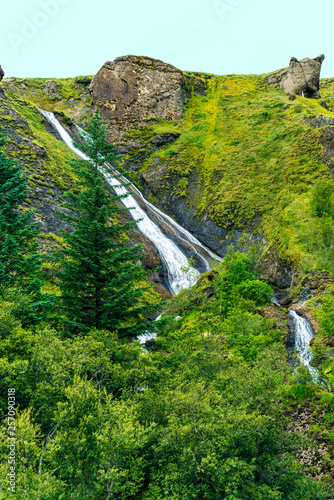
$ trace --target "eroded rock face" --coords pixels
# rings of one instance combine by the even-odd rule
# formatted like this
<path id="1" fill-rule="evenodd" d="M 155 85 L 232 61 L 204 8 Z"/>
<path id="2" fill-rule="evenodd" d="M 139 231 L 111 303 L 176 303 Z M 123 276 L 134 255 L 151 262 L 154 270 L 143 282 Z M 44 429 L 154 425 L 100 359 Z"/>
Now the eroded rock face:
<path id="1" fill-rule="evenodd" d="M 274 249 L 262 262 L 260 271 L 261 271 L 260 279 L 266 281 L 270 284 L 276 288 L 283 290 L 294 286 L 294 272 L 292 267 L 278 257 L 277 253 Z"/>
<path id="2" fill-rule="evenodd" d="M 320 98 L 319 87 L 320 74 L 322 63 L 325 57 L 323 54 L 318 57 L 313 59 L 306 58 L 299 61 L 294 57 L 291 58 L 289 67 L 269 77 L 268 81 L 268 85 L 278 85 L 286 94 L 293 95 L 303 95 L 308 98 Z"/>
<path id="3" fill-rule="evenodd" d="M 151 118 L 161 118 L 169 120 L 181 120 L 184 102 L 182 85 L 184 81 L 182 72 L 173 66 L 160 61 L 146 57 L 132 56 L 119 57 L 113 62 L 107 62 L 94 77 L 90 86 L 93 110 L 97 108 L 103 118 L 108 124 L 108 139 L 116 144 L 121 144 L 127 131 L 132 128 L 147 125 L 147 120 Z"/>
<path id="4" fill-rule="evenodd" d="M 56 99 L 54 100 L 60 99 L 60 95 L 57 87 L 57 83 L 55 82 L 51 81 L 47 83 L 44 88 L 44 93 L 49 97 L 52 99 Z"/>
<path id="5" fill-rule="evenodd" d="M 0 64 L 0 82 L 2 80 L 5 74 Z"/>

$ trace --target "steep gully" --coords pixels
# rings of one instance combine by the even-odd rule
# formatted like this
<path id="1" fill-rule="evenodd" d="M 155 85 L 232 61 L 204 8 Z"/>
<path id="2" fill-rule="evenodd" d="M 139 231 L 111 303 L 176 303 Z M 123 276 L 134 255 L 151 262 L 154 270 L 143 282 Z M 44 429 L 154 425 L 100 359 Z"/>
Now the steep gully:
<path id="1" fill-rule="evenodd" d="M 120 200 L 129 211 L 134 220 L 136 220 L 138 229 L 151 241 L 152 241 L 158 250 L 165 268 L 168 285 L 172 294 L 176 294 L 184 288 L 188 288 L 195 284 L 200 274 L 199 270 L 210 270 L 212 260 L 220 261 L 223 259 L 217 256 L 194 237 L 191 233 L 180 226 L 171 218 L 145 199 L 139 190 L 126 179 L 114 170 L 111 165 L 106 164 L 106 168 L 103 173 L 107 181 L 117 195 L 122 196 Z M 199 269 L 192 268 L 187 271 L 188 261 L 186 256 L 180 249 L 178 245 L 164 234 L 161 227 L 152 220 L 146 212 L 139 205 L 134 196 L 127 191 L 122 182 L 130 186 L 131 191 L 139 197 L 145 205 L 147 210 L 154 214 L 156 220 L 161 221 L 161 226 L 166 226 L 173 232 L 175 239 L 191 248 L 196 261 L 199 262 Z M 56 130 L 61 138 L 74 153 L 82 159 L 88 160 L 87 156 L 74 146 L 73 140 L 69 134 L 57 119 L 52 112 L 40 110 L 40 112 L 44 117 Z M 79 128 L 79 132 L 84 135 L 86 133 Z"/>
<path id="2" fill-rule="evenodd" d="M 120 200 L 129 211 L 133 219 L 137 221 L 137 226 L 141 233 L 147 237 L 156 247 L 161 257 L 166 274 L 166 280 L 172 294 L 176 294 L 183 289 L 188 288 L 195 284 L 199 277 L 200 273 L 198 269 L 192 268 L 186 270 L 188 262 L 186 255 L 181 250 L 177 244 L 164 234 L 163 229 L 165 225 L 172 231 L 175 239 L 181 247 L 190 247 L 197 263 L 202 263 L 197 266 L 201 271 L 210 270 L 212 260 L 221 261 L 222 259 L 216 255 L 198 240 L 190 232 L 183 228 L 171 218 L 145 199 L 141 192 L 126 179 L 114 170 L 111 165 L 106 165 L 106 169 L 103 173 L 108 183 L 118 196 L 123 196 Z M 301 361 L 309 370 L 313 379 L 317 379 L 317 371 L 309 365 L 312 354 L 309 348 L 309 344 L 314 335 L 312 327 L 308 321 L 292 311 L 290 312 L 294 324 L 295 336 L 295 346 L 298 350 Z M 54 114 L 40 109 L 40 112 L 59 134 L 61 138 L 74 153 L 83 160 L 88 160 L 87 156 L 75 147 L 71 137 L 54 115 Z M 131 190 L 145 205 L 146 211 L 141 208 L 133 195 L 129 193 L 122 183 L 129 185 Z M 142 336 L 140 340 L 144 342 L 150 337 Z M 85 131 L 78 128 L 79 132 L 85 136 Z M 153 216 L 157 223 L 152 220 Z M 151 219 L 147 212 L 151 214 Z"/>

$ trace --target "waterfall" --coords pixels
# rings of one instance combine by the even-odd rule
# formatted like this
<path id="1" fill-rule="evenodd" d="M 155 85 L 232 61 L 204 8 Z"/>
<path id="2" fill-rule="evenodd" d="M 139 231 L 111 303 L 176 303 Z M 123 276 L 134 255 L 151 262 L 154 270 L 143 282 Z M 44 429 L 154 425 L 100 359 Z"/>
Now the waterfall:
<path id="1" fill-rule="evenodd" d="M 134 220 L 138 221 L 137 224 L 138 229 L 153 243 L 159 252 L 162 261 L 167 274 L 168 285 L 172 294 L 176 294 L 183 289 L 192 287 L 198 280 L 200 274 L 197 269 L 191 268 L 187 270 L 188 265 L 188 261 L 185 255 L 172 240 L 169 239 L 161 230 L 159 226 L 152 221 L 145 211 L 141 208 L 136 200 L 117 179 L 120 177 L 117 173 L 117 178 L 110 173 L 110 165 L 105 166 L 109 169 L 103 172 L 108 183 L 119 196 L 128 195 L 120 200 L 129 211 Z M 211 259 L 222 260 L 207 248 L 190 233 L 179 225 L 171 218 L 155 207 L 145 199 L 138 189 L 130 184 L 130 189 L 134 191 L 144 202 L 147 207 L 170 228 L 179 233 L 179 239 L 187 242 L 195 253 L 203 260 L 206 270 L 210 269 L 210 260 L 200 255 L 195 245 L 203 250 Z M 42 110 L 38 110 L 57 131 L 62 139 L 73 152 L 83 160 L 89 160 L 85 154 L 75 147 L 72 138 L 56 118 L 53 113 Z M 124 177 L 124 181 L 128 182 Z"/>
<path id="2" fill-rule="evenodd" d="M 314 337 L 315 333 L 311 324 L 307 319 L 299 315 L 294 311 L 290 310 L 289 314 L 292 318 L 294 324 L 295 332 L 295 347 L 297 350 L 301 361 L 308 369 L 311 375 L 313 382 L 317 382 L 318 378 L 318 371 L 314 368 L 310 366 L 310 362 L 312 357 L 312 352 L 309 346 L 311 341 Z"/>

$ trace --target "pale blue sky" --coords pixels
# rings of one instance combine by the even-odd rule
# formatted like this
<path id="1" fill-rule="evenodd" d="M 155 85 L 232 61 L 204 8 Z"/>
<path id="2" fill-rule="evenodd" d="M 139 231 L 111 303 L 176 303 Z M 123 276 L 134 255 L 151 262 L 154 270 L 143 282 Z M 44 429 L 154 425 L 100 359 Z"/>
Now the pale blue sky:
<path id="1" fill-rule="evenodd" d="M 28 77 L 68 77 L 96 73 L 105 61 L 127 54 L 146 55 L 168 62 L 184 70 L 201 71 L 218 74 L 245 73 L 266 73 L 287 66 L 291 57 L 315 57 L 322 53 L 326 56 L 322 73 L 322 77 L 334 77 L 334 53 L 333 28 L 334 0 L 275 0 L 123 0 L 119 1 L 101 0 L 8 0 L 1 5 L 0 62 L 7 76 Z"/>

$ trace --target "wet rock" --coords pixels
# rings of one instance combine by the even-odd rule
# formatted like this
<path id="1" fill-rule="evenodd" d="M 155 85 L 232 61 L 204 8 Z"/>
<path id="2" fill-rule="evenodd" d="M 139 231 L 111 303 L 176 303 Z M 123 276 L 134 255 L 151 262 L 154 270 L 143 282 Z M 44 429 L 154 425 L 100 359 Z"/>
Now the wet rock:
<path id="1" fill-rule="evenodd" d="M 171 133 L 173 134 L 159 135 L 155 136 L 150 142 L 158 147 L 161 147 L 174 142 L 179 138 L 180 134 L 181 133 Z"/>
<path id="2" fill-rule="evenodd" d="M 280 301 L 281 306 L 282 305 L 283 306 L 287 306 L 291 304 L 293 299 L 289 296 L 288 296 L 284 298 Z"/>
<path id="3" fill-rule="evenodd" d="M 158 118 L 170 120 L 181 120 L 184 103 L 183 90 L 184 78 L 182 72 L 173 66 L 151 58 L 130 55 L 118 58 L 113 62 L 106 62 L 93 79 L 90 86 L 93 110 L 98 109 L 102 117 L 108 124 L 108 139 L 116 144 L 121 143 L 127 130 L 147 125 L 147 120 Z"/>
<path id="4" fill-rule="evenodd" d="M 2 80 L 5 75 L 5 74 L 0 64 L 0 82 Z"/>
<path id="5" fill-rule="evenodd" d="M 288 315 L 288 333 L 285 337 L 285 343 L 287 348 L 291 355 L 293 355 L 295 349 L 296 339 L 296 327 L 292 317 Z M 290 357 L 290 361 L 292 360 Z"/>
<path id="6" fill-rule="evenodd" d="M 301 290 L 297 296 L 297 301 L 305 302 L 309 300 L 313 297 L 313 294 L 308 285 L 304 285 Z"/>

